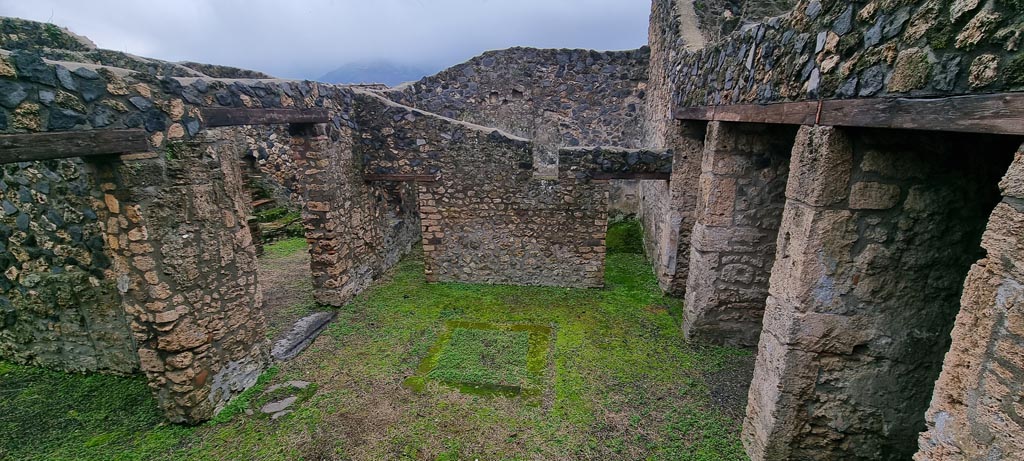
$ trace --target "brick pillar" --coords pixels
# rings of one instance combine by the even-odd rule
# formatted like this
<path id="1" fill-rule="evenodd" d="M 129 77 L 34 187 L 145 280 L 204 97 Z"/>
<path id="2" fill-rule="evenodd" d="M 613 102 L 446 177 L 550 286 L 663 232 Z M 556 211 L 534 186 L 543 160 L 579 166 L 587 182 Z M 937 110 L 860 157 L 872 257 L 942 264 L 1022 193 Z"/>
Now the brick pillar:
<path id="1" fill-rule="evenodd" d="M 947 354 L 926 415 L 927 431 L 919 437 L 919 451 L 913 459 L 920 460 L 1024 459 L 1024 329 L 1024 145 L 1000 185 L 1004 197 L 991 216 L 981 244 L 989 254 L 972 267 L 964 287 L 960 309 L 952 334 L 952 346 Z"/>
<path id="2" fill-rule="evenodd" d="M 999 156 L 963 155 L 966 148 L 986 149 L 980 140 L 935 133 L 890 132 L 878 130 L 846 131 L 830 127 L 801 127 L 797 137 L 776 254 L 742 438 L 752 460 L 803 459 L 908 459 L 916 448 L 915 440 L 924 423 L 923 415 L 945 351 L 964 276 L 981 251 L 977 246 L 987 213 L 998 198 L 993 186 L 998 180 Z"/>
<path id="3" fill-rule="evenodd" d="M 745 346 L 756 345 L 768 289 L 768 273 L 774 260 L 776 235 L 781 217 L 784 190 L 788 173 L 792 133 L 786 128 L 713 122 L 708 125 L 703 155 L 695 223 L 692 233 L 683 330 L 688 337 L 718 344 Z"/>

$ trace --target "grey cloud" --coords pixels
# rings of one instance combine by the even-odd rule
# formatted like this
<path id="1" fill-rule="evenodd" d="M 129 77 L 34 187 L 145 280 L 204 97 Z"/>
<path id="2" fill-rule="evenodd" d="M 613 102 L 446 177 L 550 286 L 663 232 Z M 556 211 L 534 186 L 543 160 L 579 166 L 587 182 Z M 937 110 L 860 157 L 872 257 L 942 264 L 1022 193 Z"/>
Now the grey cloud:
<path id="1" fill-rule="evenodd" d="M 101 47 L 169 60 L 189 60 L 249 68 L 288 78 L 314 78 L 346 62 L 379 59 L 437 69 L 460 62 L 485 50 L 518 46 L 554 48 L 630 49 L 645 45 L 650 2 L 643 0 L 307 0 L 288 2 L 265 0 L 181 0 L 174 2 L 114 0 L 0 0 L 0 14 L 56 23 L 89 37 Z"/>

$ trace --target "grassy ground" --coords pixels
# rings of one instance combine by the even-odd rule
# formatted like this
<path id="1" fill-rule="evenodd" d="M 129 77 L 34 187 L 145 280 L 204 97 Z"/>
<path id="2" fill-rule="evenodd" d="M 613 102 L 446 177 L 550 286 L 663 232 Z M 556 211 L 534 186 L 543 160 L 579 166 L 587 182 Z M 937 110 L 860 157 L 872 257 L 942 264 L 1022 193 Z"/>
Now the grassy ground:
<path id="1" fill-rule="evenodd" d="M 143 378 L 127 378 L 97 375 L 83 376 L 0 363 L 0 459 L 13 461 L 58 460 L 147 460 L 168 454 L 195 430 L 165 423 Z"/>
<path id="2" fill-rule="evenodd" d="M 421 259 L 412 256 L 401 262 L 392 275 L 339 311 L 339 317 L 307 351 L 291 362 L 280 364 L 212 423 L 194 429 L 160 426 L 144 384 L 135 378 L 67 377 L 59 389 L 38 391 L 49 397 L 35 401 L 21 397 L 27 390 L 50 386 L 49 379 L 32 378 L 37 370 L 5 365 L 0 380 L 0 397 L 17 401 L 4 408 L 0 402 L 0 436 L 13 459 L 95 459 L 285 460 L 298 459 L 483 459 L 598 459 L 743 460 L 737 413 L 712 404 L 708 377 L 750 360 L 747 352 L 688 344 L 679 332 L 680 301 L 663 297 L 643 256 L 631 254 L 609 254 L 605 289 L 599 290 L 424 283 Z M 421 393 L 402 387 L 452 321 L 541 325 L 553 329 L 540 399 L 467 395 L 430 379 Z M 267 386 L 297 379 L 316 384 L 293 408 L 295 412 L 274 421 L 254 409 L 270 399 L 262 392 Z M 87 420 L 79 432 L 65 432 L 71 413 Z M 56 421 L 38 430 L 23 429 L 27 419 Z M 119 384 L 78 389 L 97 378 Z M 35 409 L 10 415 L 8 410 L 33 403 Z M 88 445 L 96 437 L 114 444 Z M 124 406 L 121 395 L 139 400 Z M 23 390 L 7 391 L 19 379 Z M 517 339 L 505 338 L 514 348 Z"/>
<path id="3" fill-rule="evenodd" d="M 626 220 L 613 222 L 609 225 L 606 237 L 606 246 L 609 253 L 632 254 L 644 254 L 643 241 L 643 236 L 641 224 L 636 220 L 628 219 Z"/>
<path id="4" fill-rule="evenodd" d="M 303 238 L 289 238 L 266 245 L 260 261 L 259 275 L 264 299 L 264 313 L 267 319 L 268 335 L 273 341 L 290 331 L 292 325 L 299 319 L 316 311 L 327 309 L 318 305 L 314 299 L 312 281 L 310 275 L 310 258 L 307 241 Z"/>

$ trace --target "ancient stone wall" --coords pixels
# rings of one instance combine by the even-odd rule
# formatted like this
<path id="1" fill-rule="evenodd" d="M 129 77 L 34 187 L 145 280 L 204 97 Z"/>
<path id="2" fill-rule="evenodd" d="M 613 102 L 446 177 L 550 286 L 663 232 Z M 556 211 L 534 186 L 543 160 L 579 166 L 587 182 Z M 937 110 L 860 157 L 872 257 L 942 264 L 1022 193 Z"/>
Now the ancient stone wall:
<path id="1" fill-rule="evenodd" d="M 781 219 L 795 129 L 785 126 L 711 122 L 708 126 L 699 187 L 695 224 L 692 235 L 683 327 L 687 337 L 705 342 L 742 346 L 753 346 L 757 344 L 768 288 L 768 277 L 775 258 L 777 234 Z"/>
<path id="2" fill-rule="evenodd" d="M 112 176 L 111 165 L 91 165 L 80 160 L 53 160 L 2 165 L 3 178 L 0 184 L 3 211 L 0 215 L 0 265 L 5 269 L 0 281 L 0 307 L 4 315 L 0 327 L 0 355 L 7 360 L 72 371 L 100 371 L 128 374 L 140 369 L 135 347 L 114 278 L 110 276 L 112 261 L 106 247 L 108 225 L 118 222 L 117 214 L 108 211 L 100 176 Z"/>
<path id="3" fill-rule="evenodd" d="M 529 141 L 491 129 L 447 119 L 395 104 L 372 94 L 362 94 L 356 107 L 356 121 L 362 130 L 355 149 L 356 155 L 364 160 L 367 174 L 390 175 L 414 174 L 431 177 L 418 183 L 418 199 L 428 280 L 508 284 L 574 286 L 603 286 L 604 243 L 607 217 L 607 182 L 590 180 L 582 169 L 580 178 L 564 169 L 557 180 L 534 178 L 533 145 Z M 564 151 L 561 159 L 571 166 L 580 162 L 587 152 Z"/>
<path id="4" fill-rule="evenodd" d="M 316 298 L 320 303 L 342 306 L 398 261 L 420 237 L 420 225 L 416 207 L 415 187 L 409 184 L 368 184 L 364 179 L 358 155 L 353 152 L 353 133 L 349 128 L 340 129 L 322 125 L 303 127 L 309 131 L 292 133 L 292 150 L 303 165 L 301 170 L 303 215 L 307 238 L 311 245 L 311 266 Z"/>
<path id="5" fill-rule="evenodd" d="M 530 139 L 541 148 L 535 149 L 535 168 L 538 174 L 554 180 L 557 176 L 558 148 L 577 146 L 611 146 L 631 148 L 650 147 L 642 143 L 649 53 L 646 48 L 631 51 L 601 52 L 586 50 L 512 48 L 489 52 L 417 82 L 410 83 L 385 92 L 388 97 L 403 104 L 451 118 L 503 130 L 514 135 Z M 624 186 L 612 185 L 610 201 L 616 214 L 630 214 L 638 207 L 637 198 L 622 194 Z"/>
<path id="6" fill-rule="evenodd" d="M 640 145 L 649 55 L 647 48 L 632 51 L 602 52 L 587 50 L 556 50 L 521 48 L 511 48 L 506 50 L 490 51 L 421 81 L 407 84 L 383 93 L 393 101 L 446 117 L 495 128 L 554 147 L 602 145 L 633 148 L 646 147 Z"/>
<path id="7" fill-rule="evenodd" d="M 410 187 L 367 186 L 352 155 L 351 93 L 348 89 L 304 82 L 226 80 L 164 77 L 89 64 L 47 61 L 32 53 L 0 51 L 0 132 L 13 133 L 99 129 L 141 129 L 149 136 L 149 151 L 79 160 L 60 160 L 4 165 L 2 235 L 4 284 L 0 304 L 5 312 L 0 351 L 6 359 L 63 369 L 122 372 L 145 371 L 160 405 L 171 421 L 192 423 L 208 419 L 234 396 L 252 384 L 269 362 L 253 244 L 246 219 L 252 214 L 239 160 L 253 148 L 270 144 L 250 142 L 254 127 L 203 129 L 202 107 L 267 108 L 325 107 L 331 111 L 331 120 L 311 136 L 307 128 L 271 129 L 282 136 L 290 159 L 265 168 L 286 184 L 310 184 L 333 190 L 332 201 L 316 202 L 308 187 L 294 192 L 308 205 L 306 226 L 321 258 L 314 261 L 318 299 L 340 304 L 393 264 L 419 234 L 412 206 L 416 199 Z M 325 204 L 334 208 L 326 220 L 319 220 L 313 207 Z M 341 265 L 337 256 L 353 259 Z"/>
<path id="8" fill-rule="evenodd" d="M 1000 184 L 1003 198 L 992 214 L 982 240 L 987 255 L 972 266 L 968 275 L 952 335 L 952 346 L 947 354 L 926 415 L 927 431 L 920 436 L 920 451 L 914 456 L 916 460 L 1024 459 L 1024 423 L 1022 419 L 1021 398 L 1024 392 L 1024 315 L 1021 308 L 1024 297 L 1024 272 L 1021 265 L 1024 260 L 1024 209 L 1021 205 L 1024 198 L 1024 146 L 1022 146 L 1008 172 Z"/>
<path id="9" fill-rule="evenodd" d="M 680 3 L 691 3 L 693 11 L 698 20 L 700 32 L 708 43 L 719 42 L 725 37 L 747 25 L 760 22 L 766 18 L 782 15 L 791 12 L 796 0 L 703 0 L 699 1 L 688 0 Z"/>
<path id="10" fill-rule="evenodd" d="M 650 54 L 650 66 L 642 145 L 652 148 L 668 148 L 676 153 L 671 181 L 642 181 L 639 187 L 640 203 L 639 215 L 643 223 L 645 252 L 653 264 L 661 289 L 680 297 L 684 291 L 688 272 L 690 232 L 692 228 L 704 135 L 704 123 L 681 124 L 675 120 L 671 109 L 670 54 L 675 52 L 676 48 L 699 49 L 704 42 L 696 26 L 696 16 L 689 9 L 685 15 L 678 9 L 684 7 L 668 0 L 653 1 L 649 34 Z"/>
<path id="11" fill-rule="evenodd" d="M 796 138 L 776 254 L 743 437 L 751 459 L 905 459 L 915 452 L 917 433 L 923 429 L 923 417 L 942 358 L 950 344 L 949 336 L 967 269 L 981 253 L 978 243 L 988 212 L 999 198 L 995 186 L 1015 146 L 1008 146 L 1005 139 L 971 135 L 853 130 L 824 127 L 802 127 Z M 986 152 L 985 156 L 969 155 L 965 152 Z"/>
<path id="12" fill-rule="evenodd" d="M 414 186 L 400 183 L 367 183 L 362 176 L 362 160 L 352 155 L 355 122 L 312 126 L 248 126 L 236 128 L 245 146 L 241 159 L 258 172 L 249 176 L 250 182 L 258 175 L 259 186 L 270 190 L 278 203 L 301 210 L 307 239 L 311 243 L 312 265 L 316 300 L 325 304 L 341 306 L 390 268 L 420 240 L 420 227 Z M 352 94 L 346 91 L 340 95 L 342 120 L 352 117 Z"/>
<path id="13" fill-rule="evenodd" d="M 857 2 L 800 0 L 789 15 L 773 18 L 759 25 L 744 27 L 700 51 L 675 53 L 671 58 L 672 78 L 676 93 L 673 101 L 682 107 L 739 103 L 761 103 L 809 99 L 896 96 L 933 96 L 1024 89 L 1024 58 L 1019 53 L 1024 17 L 1024 7 L 1018 2 L 995 0 L 921 0 L 910 2 Z"/>
<path id="14" fill-rule="evenodd" d="M 176 422 L 196 422 L 210 418 L 235 395 L 251 386 L 269 363 L 269 348 L 265 336 L 265 320 L 260 310 L 262 294 L 257 283 L 257 261 L 246 219 L 250 213 L 232 138 L 222 139 L 223 130 L 213 130 L 197 140 L 168 143 L 162 156 L 136 164 L 137 172 L 121 178 L 108 204 L 123 208 L 128 226 L 110 230 L 120 243 L 109 243 L 116 257 L 126 313 L 131 315 L 140 361 L 160 404 L 170 419 Z"/>

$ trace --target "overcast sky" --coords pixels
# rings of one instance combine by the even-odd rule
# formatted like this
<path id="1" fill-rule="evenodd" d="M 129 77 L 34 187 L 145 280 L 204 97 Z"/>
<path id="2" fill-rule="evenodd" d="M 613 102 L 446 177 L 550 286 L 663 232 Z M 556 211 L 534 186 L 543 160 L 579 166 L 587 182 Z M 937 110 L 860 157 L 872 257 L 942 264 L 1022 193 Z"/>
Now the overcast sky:
<path id="1" fill-rule="evenodd" d="M 0 15 L 52 22 L 93 39 L 100 47 L 173 61 L 188 60 L 250 68 L 286 78 L 316 78 L 347 62 L 380 59 L 437 70 L 465 60 L 486 50 L 520 46 L 613 50 L 632 49 L 646 44 L 650 0 L 288 0 L 185 0 L 163 1 L 117 0 L 0 0 Z"/>

